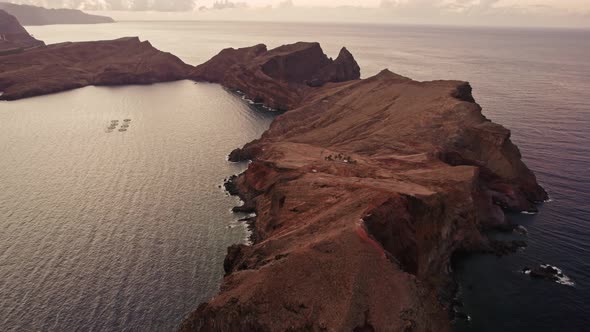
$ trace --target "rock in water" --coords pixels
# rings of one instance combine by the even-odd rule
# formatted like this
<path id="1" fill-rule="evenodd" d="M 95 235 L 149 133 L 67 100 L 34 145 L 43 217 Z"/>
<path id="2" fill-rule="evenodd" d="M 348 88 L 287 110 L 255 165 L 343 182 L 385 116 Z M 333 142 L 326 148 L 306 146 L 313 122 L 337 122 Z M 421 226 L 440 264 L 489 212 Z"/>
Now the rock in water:
<path id="1" fill-rule="evenodd" d="M 560 274 L 559 270 L 553 267 L 548 265 L 543 265 L 545 266 L 540 266 L 530 270 L 529 275 L 533 278 L 542 279 L 546 279 L 555 281 L 558 280 L 558 274 Z"/>
<path id="2" fill-rule="evenodd" d="M 457 251 L 481 250 L 493 245 L 479 230 L 506 223 L 504 211 L 530 210 L 548 196 L 521 159 L 519 149 L 511 142 L 509 130 L 486 119 L 472 97 L 470 84 L 459 81 L 418 82 L 385 70 L 373 77 L 359 80 L 356 64 L 346 50 L 341 52 L 342 60 L 330 61 L 315 43 L 297 43 L 266 52 L 262 47 L 229 51 L 230 56 L 217 57 L 197 68 L 196 77 L 207 77 L 262 101 L 290 110 L 277 118 L 261 138 L 232 153 L 232 160 L 252 159 L 248 169 L 232 182 L 247 208 L 255 208 L 257 216 L 253 225 L 256 237 L 252 247 L 231 249 L 226 264 L 227 273 L 218 295 L 198 308 L 182 325 L 182 331 L 267 331 L 308 330 L 349 331 L 366 329 L 402 331 L 409 326 L 415 331 L 450 331 L 448 308 L 440 303 L 436 294 L 450 282 L 450 257 Z M 315 80 L 316 88 L 305 84 Z M 220 64 L 231 64 L 225 71 Z"/>
<path id="3" fill-rule="evenodd" d="M 50 45 L 46 47 L 34 49 L 18 54 L 2 56 L 0 63 L 0 91 L 4 92 L 0 99 L 11 100 L 51 93 L 92 85 L 148 84 L 152 83 L 185 79 L 194 67 L 187 65 L 174 55 L 157 50 L 147 41 L 141 41 L 136 37 L 128 37 L 114 40 L 85 42 L 72 42 Z"/>

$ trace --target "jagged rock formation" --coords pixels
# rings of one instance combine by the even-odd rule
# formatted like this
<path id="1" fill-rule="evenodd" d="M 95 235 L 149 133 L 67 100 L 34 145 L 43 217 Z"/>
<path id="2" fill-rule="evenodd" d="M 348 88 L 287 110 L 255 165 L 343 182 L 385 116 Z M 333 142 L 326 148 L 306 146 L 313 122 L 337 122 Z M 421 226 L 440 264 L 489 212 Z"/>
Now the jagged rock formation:
<path id="1" fill-rule="evenodd" d="M 280 48 L 270 56 L 259 48 L 224 52 L 249 53 L 225 72 L 212 64 L 222 62 L 215 58 L 199 68 L 200 75 L 211 75 L 209 79 L 246 92 L 250 96 L 291 109 L 278 117 L 261 138 L 232 153 L 232 160 L 253 160 L 246 171 L 232 183 L 244 201 L 243 211 L 256 211 L 253 246 L 237 245 L 230 247 L 224 265 L 226 273 L 219 295 L 199 307 L 181 326 L 184 331 L 450 331 L 448 311 L 450 304 L 443 295 L 449 280 L 451 256 L 457 251 L 484 250 L 492 246 L 481 230 L 505 223 L 504 210 L 535 210 L 535 204 L 547 198 L 547 194 L 537 183 L 534 175 L 521 160 L 519 150 L 510 140 L 509 130 L 486 119 L 472 97 L 469 83 L 457 81 L 417 82 L 386 70 L 371 78 L 358 81 L 352 59 L 344 50 L 343 60 L 329 63 L 311 55 L 291 59 L 288 50 L 298 53 L 302 44 Z M 305 86 L 304 82 L 326 78 L 329 83 L 321 87 Z M 318 53 L 313 48 L 304 48 L 305 52 Z M 295 86 L 295 91 L 283 91 Z"/>
<path id="2" fill-rule="evenodd" d="M 135 37 L 106 41 L 82 42 L 56 44 L 27 51 L 19 54 L 5 55 L 0 58 L 0 91 L 4 92 L 0 99 L 11 100 L 51 93 L 92 85 L 148 84 L 152 83 L 176 80 L 187 78 L 188 74 L 194 67 L 187 65 L 174 55 L 157 50 L 147 41 L 141 41 Z"/>
<path id="3" fill-rule="evenodd" d="M 115 22 L 111 17 L 87 14 L 79 10 L 69 9 L 49 9 L 37 6 L 13 4 L 11 3 L 0 2 L 0 9 L 4 10 L 14 16 L 24 25 L 39 25 L 62 24 L 87 24 L 110 23 Z"/>
<path id="4" fill-rule="evenodd" d="M 0 55 L 5 52 L 17 52 L 29 48 L 43 46 L 44 43 L 32 37 L 13 15 L 10 14 L 5 11 L 0 9 Z"/>
<path id="5" fill-rule="evenodd" d="M 360 68 L 350 53 L 344 47 L 336 60 L 329 59 L 323 52 L 319 44 L 301 42 L 296 44 L 286 45 L 267 51 L 266 46 L 262 45 L 239 49 L 226 49 L 204 64 L 198 66 L 190 77 L 196 80 L 202 80 L 219 83 L 229 88 L 242 91 L 255 101 L 277 109 L 291 109 L 296 107 L 313 87 L 318 87 L 330 82 L 340 82 L 360 78 Z"/>

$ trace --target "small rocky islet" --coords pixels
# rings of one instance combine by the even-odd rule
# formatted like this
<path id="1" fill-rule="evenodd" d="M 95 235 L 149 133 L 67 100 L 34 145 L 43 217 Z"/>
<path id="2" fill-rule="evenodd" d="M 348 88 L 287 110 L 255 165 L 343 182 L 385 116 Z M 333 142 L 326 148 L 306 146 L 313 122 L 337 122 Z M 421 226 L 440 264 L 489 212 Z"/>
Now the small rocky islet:
<path id="1" fill-rule="evenodd" d="M 534 279 L 546 280 L 569 286 L 574 286 L 575 284 L 569 277 L 564 274 L 562 270 L 555 266 L 547 264 L 541 264 L 534 267 L 526 267 L 522 269 L 522 273 L 529 276 Z"/>

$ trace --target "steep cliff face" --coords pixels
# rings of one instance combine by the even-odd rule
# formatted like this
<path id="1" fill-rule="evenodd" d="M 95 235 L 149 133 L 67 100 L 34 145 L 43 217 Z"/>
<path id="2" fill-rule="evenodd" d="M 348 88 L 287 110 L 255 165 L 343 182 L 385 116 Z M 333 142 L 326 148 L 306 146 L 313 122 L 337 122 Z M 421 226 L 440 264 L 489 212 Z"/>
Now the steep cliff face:
<path id="1" fill-rule="evenodd" d="M 183 324 L 182 331 L 300 331 L 450 331 L 447 305 L 440 295 L 449 280 L 450 257 L 458 250 L 479 250 L 491 247 L 481 229 L 504 224 L 504 210 L 533 210 L 536 203 L 547 198 L 532 172 L 524 165 L 507 129 L 486 119 L 471 95 L 471 88 L 466 82 L 454 81 L 417 82 L 385 70 L 372 78 L 330 84 L 307 90 L 293 109 L 278 117 L 261 138 L 232 153 L 232 159 L 253 159 L 248 169 L 234 181 L 247 209 L 254 208 L 257 214 L 254 226 L 255 242 L 252 246 L 237 245 L 230 248 L 224 265 L 227 273 L 219 295 L 199 307 Z M 275 80 L 305 81 L 306 77 L 281 74 Z M 328 72 L 356 72 L 355 68 L 339 65 L 338 70 Z M 255 86 L 259 83 L 254 75 L 247 86 Z M 309 70 L 310 80 L 318 71 Z M 279 62 L 271 68 L 284 67 Z"/>
<path id="2" fill-rule="evenodd" d="M 253 59 L 268 51 L 267 50 L 266 45 L 261 44 L 250 47 L 238 49 L 229 48 L 221 51 L 221 52 L 205 63 L 197 66 L 194 71 L 192 71 L 191 76 L 193 79 L 217 83 L 222 83 L 226 72 L 228 69 L 237 64 L 245 64 L 253 61 Z"/>
<path id="3" fill-rule="evenodd" d="M 44 46 L 44 43 L 32 37 L 19 22 L 14 16 L 0 9 L 0 52 L 11 50 L 15 51 L 17 50 L 40 46 Z"/>
<path id="4" fill-rule="evenodd" d="M 61 24 L 87 24 L 110 23 L 115 22 L 112 18 L 104 16 L 92 15 L 85 13 L 79 10 L 69 9 L 50 9 L 36 6 L 15 4 L 11 3 L 0 2 L 0 9 L 4 10 L 14 16 L 24 25 L 38 25 Z"/>
<path id="5" fill-rule="evenodd" d="M 123 38 L 107 41 L 65 43 L 50 45 L 46 47 L 31 50 L 18 54 L 2 56 L 0 63 L 0 91 L 4 92 L 0 99 L 11 100 L 57 92 L 90 85 L 146 84 L 187 78 L 193 67 L 185 64 L 174 55 L 157 50 L 147 41 L 142 42 L 137 38 Z"/>
<path id="6" fill-rule="evenodd" d="M 345 48 L 341 51 L 339 57 L 335 60 L 330 59 L 326 56 L 318 43 L 299 43 L 286 45 L 267 51 L 265 45 L 258 45 L 253 47 L 238 49 L 226 49 L 209 61 L 197 67 L 191 76 L 194 80 L 202 80 L 219 83 L 229 88 L 242 91 L 251 99 L 274 108 L 286 110 L 296 108 L 305 96 L 316 87 L 331 82 L 338 82 L 359 79 L 360 75 L 360 68 L 350 53 Z"/>

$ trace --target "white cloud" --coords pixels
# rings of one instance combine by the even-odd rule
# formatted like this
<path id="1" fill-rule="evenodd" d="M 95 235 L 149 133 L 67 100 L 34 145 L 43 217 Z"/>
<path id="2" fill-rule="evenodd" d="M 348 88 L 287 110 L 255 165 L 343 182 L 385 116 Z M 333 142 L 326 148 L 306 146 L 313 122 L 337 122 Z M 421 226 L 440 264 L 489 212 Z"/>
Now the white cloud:
<path id="1" fill-rule="evenodd" d="M 133 10 L 140 11 L 144 10 L 167 11 L 189 11 L 193 9 L 197 0 L 12 0 L 13 3 L 36 5 L 51 8 L 71 8 L 85 10 Z"/>
<path id="2" fill-rule="evenodd" d="M 11 2 L 34 4 L 49 7 L 66 7 L 90 10 L 125 11 L 136 12 L 131 19 L 170 19 L 177 16 L 183 19 L 222 19 L 281 21 L 348 22 L 452 24 L 469 25 L 523 25 L 546 26 L 590 26 L 590 0 L 230 0 L 235 6 L 217 6 L 225 10 L 198 10 L 203 7 L 211 8 L 216 0 L 14 0 Z M 179 14 L 155 14 L 161 12 L 176 12 Z M 125 14 L 115 14 L 116 18 L 120 16 L 125 18 Z"/>

